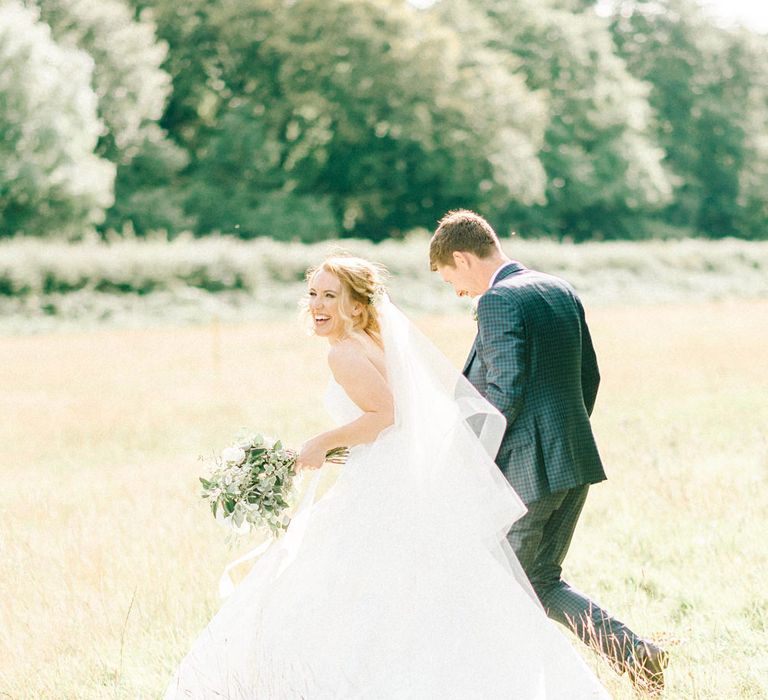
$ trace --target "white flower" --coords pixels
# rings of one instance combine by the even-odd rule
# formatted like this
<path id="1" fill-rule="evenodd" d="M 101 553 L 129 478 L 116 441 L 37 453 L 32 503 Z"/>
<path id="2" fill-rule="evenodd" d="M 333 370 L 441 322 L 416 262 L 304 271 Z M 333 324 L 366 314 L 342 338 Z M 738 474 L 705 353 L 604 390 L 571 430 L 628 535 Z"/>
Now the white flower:
<path id="1" fill-rule="evenodd" d="M 246 454 L 244 450 L 240 447 L 228 447 L 223 450 L 221 456 L 224 461 L 228 463 L 241 464 L 245 460 Z"/>

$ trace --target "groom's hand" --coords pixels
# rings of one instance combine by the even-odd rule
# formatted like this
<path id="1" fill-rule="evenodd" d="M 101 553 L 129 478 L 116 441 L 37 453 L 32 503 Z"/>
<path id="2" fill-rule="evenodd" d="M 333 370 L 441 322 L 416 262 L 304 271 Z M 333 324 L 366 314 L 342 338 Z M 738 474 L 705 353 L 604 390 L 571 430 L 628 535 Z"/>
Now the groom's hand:
<path id="1" fill-rule="evenodd" d="M 313 438 L 304 443 L 298 456 L 296 462 L 296 472 L 306 469 L 319 469 L 324 463 L 327 451 L 324 446 L 315 438 Z"/>

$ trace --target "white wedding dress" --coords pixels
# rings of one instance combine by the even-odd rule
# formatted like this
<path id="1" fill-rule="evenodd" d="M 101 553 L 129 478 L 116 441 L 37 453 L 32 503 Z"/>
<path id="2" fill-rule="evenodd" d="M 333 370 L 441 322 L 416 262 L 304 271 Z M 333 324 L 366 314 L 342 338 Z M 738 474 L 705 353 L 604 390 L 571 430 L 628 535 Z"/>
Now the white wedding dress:
<path id="1" fill-rule="evenodd" d="M 503 419 L 385 297 L 379 304 L 389 383 L 395 400 L 396 421 L 373 444 L 355 447 L 332 489 L 317 504 L 305 503 L 287 531 L 259 559 L 192 646 L 166 690 L 165 700 L 348 700 L 523 700 L 608 698 L 608 694 L 559 629 L 545 616 L 504 537 L 509 525 L 526 510 L 492 461 L 503 430 Z M 334 381 L 325 397 L 328 410 L 338 422 L 349 422 L 361 412 Z"/>

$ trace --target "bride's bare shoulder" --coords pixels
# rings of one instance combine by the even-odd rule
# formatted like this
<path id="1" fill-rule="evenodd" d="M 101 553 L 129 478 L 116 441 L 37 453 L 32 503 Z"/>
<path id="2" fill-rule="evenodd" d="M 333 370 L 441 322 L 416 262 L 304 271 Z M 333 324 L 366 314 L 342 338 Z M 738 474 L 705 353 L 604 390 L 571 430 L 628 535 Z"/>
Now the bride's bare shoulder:
<path id="1" fill-rule="evenodd" d="M 358 344 L 350 341 L 350 339 L 346 338 L 331 345 L 328 352 L 328 361 L 331 366 L 353 362 L 365 357 L 362 347 Z"/>
<path id="2" fill-rule="evenodd" d="M 328 355 L 328 363 L 342 363 L 355 362 L 366 359 L 368 355 L 367 349 L 363 341 L 358 336 L 348 336 L 331 345 Z"/>
<path id="3" fill-rule="evenodd" d="M 369 336 L 353 335 L 341 340 L 331 346 L 328 355 L 328 363 L 334 373 L 338 370 L 342 372 L 346 369 L 359 368 L 365 365 L 371 365 L 381 373 L 384 362 L 383 352 Z"/>

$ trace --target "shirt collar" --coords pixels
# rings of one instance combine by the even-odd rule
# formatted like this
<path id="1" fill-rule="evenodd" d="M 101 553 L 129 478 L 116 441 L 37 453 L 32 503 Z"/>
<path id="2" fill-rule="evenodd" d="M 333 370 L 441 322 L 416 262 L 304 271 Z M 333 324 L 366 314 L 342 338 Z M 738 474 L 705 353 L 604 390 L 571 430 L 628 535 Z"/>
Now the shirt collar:
<path id="1" fill-rule="evenodd" d="M 506 261 L 498 268 L 492 276 L 489 283 L 488 288 L 490 289 L 495 283 L 499 275 L 504 268 L 511 264 L 511 261 Z"/>

